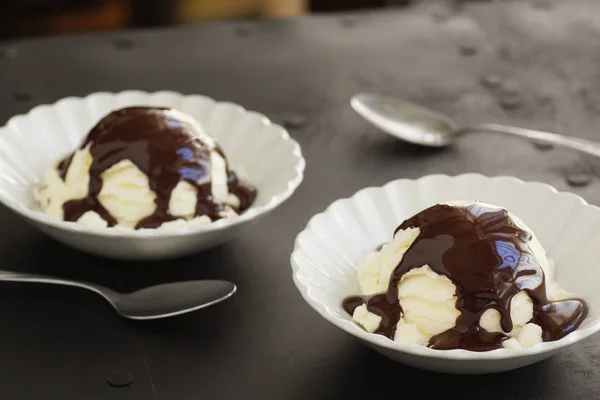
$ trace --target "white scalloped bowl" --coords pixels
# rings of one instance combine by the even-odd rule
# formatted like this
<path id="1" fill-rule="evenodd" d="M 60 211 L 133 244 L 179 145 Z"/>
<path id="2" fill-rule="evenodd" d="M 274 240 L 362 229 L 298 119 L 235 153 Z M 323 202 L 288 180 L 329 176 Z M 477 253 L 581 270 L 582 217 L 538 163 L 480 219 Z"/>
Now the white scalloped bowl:
<path id="1" fill-rule="evenodd" d="M 272 123 L 264 115 L 250 111 L 230 102 L 219 102 L 202 95 L 185 95 L 170 91 L 149 93 L 140 91 L 126 91 L 118 93 L 95 93 L 83 98 L 71 97 L 60 100 L 54 104 L 37 106 L 28 113 L 11 118 L 5 126 L 0 128 L 0 201 L 50 236 L 65 244 L 86 252 L 105 257 L 134 260 L 154 260 L 190 254 L 219 244 L 235 236 L 243 226 L 258 219 L 274 209 L 290 197 L 302 181 L 305 164 L 300 147 L 281 126 Z M 39 209 L 33 196 L 32 188 L 40 183 L 45 169 L 78 147 L 94 124 L 112 110 L 133 105 L 161 106 L 174 108 L 187 113 L 202 123 L 209 133 L 213 135 L 224 150 L 231 168 L 258 188 L 258 196 L 252 207 L 239 216 L 196 227 L 186 227 L 171 231 L 151 230 L 129 230 L 109 228 L 90 228 L 78 223 L 61 221 L 48 217 Z"/>
<path id="2" fill-rule="evenodd" d="M 384 186 L 363 189 L 350 198 L 335 201 L 324 212 L 314 216 L 304 231 L 298 235 L 291 258 L 294 282 L 308 304 L 327 320 L 348 333 L 358 338 L 384 355 L 402 363 L 424 369 L 446 373 L 478 374 L 506 371 L 540 361 L 600 330 L 598 315 L 600 308 L 600 269 L 597 264 L 600 259 L 600 208 L 588 204 L 577 195 L 557 191 L 549 185 L 535 182 L 527 183 L 512 177 L 497 177 L 491 178 L 476 174 L 465 174 L 457 176 L 432 175 L 416 180 L 403 179 L 390 182 Z M 487 352 L 476 352 L 464 350 L 435 350 L 423 346 L 399 344 L 383 336 L 366 332 L 355 325 L 340 305 L 345 296 L 360 293 L 356 272 L 357 265 L 369 251 L 390 240 L 394 230 L 402 221 L 434 204 L 452 200 L 478 200 L 502 206 L 524 221 L 535 233 L 551 258 L 555 259 L 557 280 L 566 290 L 586 300 L 589 306 L 589 315 L 576 331 L 557 341 L 541 343 L 522 350 L 500 349 Z"/>

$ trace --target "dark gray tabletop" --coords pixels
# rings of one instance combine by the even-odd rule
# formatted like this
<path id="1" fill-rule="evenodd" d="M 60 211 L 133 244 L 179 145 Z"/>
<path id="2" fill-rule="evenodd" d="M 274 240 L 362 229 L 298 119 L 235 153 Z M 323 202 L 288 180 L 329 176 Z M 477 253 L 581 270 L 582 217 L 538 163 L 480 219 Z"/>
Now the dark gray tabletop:
<path id="1" fill-rule="evenodd" d="M 232 299 L 203 311 L 163 321 L 132 323 L 119 318 L 99 296 L 76 289 L 10 284 L 0 285 L 0 398 L 10 400 L 53 399 L 69 400 L 158 399 L 362 399 L 385 394 L 403 399 L 401 388 L 417 388 L 429 399 L 447 398 L 507 400 L 600 399 L 600 337 L 595 337 L 537 365 L 497 375 L 471 377 L 434 374 L 406 367 L 380 356 L 326 322 L 304 303 L 292 282 L 289 258 L 295 236 L 313 214 L 323 210 L 329 203 L 369 185 L 380 185 L 396 178 L 413 178 L 432 173 L 478 172 L 490 175 L 514 175 L 527 180 L 539 180 L 582 195 L 590 202 L 600 204 L 600 184 L 595 172 L 600 164 L 569 150 L 542 150 L 518 139 L 484 135 L 465 136 L 452 149 L 429 151 L 395 141 L 365 123 L 349 108 L 348 99 L 356 91 L 380 91 L 408 98 L 447 113 L 464 122 L 510 122 L 600 140 L 595 126 L 600 122 L 600 1 L 572 0 L 547 8 L 524 2 L 475 3 L 449 18 L 423 5 L 404 10 L 368 14 L 338 15 L 260 22 L 224 22 L 152 31 L 123 32 L 10 43 L 0 51 L 0 123 L 41 103 L 53 102 L 63 97 L 101 91 L 169 89 L 232 101 L 294 126 L 289 131 L 300 143 L 308 163 L 304 183 L 290 200 L 237 239 L 197 256 L 159 263 L 137 264 L 108 261 L 78 253 L 48 238 L 5 209 L 0 207 L 0 264 L 2 269 L 30 270 L 96 281 L 124 291 L 159 282 L 192 278 L 221 278 L 234 280 L 240 289 Z M 131 386 L 119 388 L 109 386 L 105 379 L 114 371 L 129 371 L 136 379 Z M 488 74 L 505 77 L 505 90 L 489 88 L 480 82 Z M 570 187 L 566 178 L 571 174 L 592 178 L 588 186 Z"/>

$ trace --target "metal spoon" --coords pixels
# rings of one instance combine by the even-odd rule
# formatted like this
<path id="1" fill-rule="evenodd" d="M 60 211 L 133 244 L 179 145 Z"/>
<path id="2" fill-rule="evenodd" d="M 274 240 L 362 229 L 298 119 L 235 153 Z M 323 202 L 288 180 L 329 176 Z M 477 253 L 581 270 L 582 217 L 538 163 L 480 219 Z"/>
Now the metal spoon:
<path id="1" fill-rule="evenodd" d="M 120 315 L 126 318 L 138 320 L 146 320 L 170 317 L 190 312 L 216 304 L 228 298 L 234 294 L 237 288 L 232 282 L 216 280 L 196 280 L 162 284 L 145 288 L 131 293 L 119 293 L 103 286 L 92 283 L 51 277 L 42 275 L 4 271 L 0 271 L 0 281 L 25 282 L 44 283 L 83 288 L 97 293 L 106 299 Z"/>
<path id="2" fill-rule="evenodd" d="M 505 134 L 524 138 L 540 142 L 574 149 L 589 154 L 600 157 L 600 143 L 577 138 L 568 137 L 558 134 L 510 126 L 494 124 L 482 124 L 469 127 L 460 127 L 449 117 L 413 103 L 386 95 L 362 93 L 352 96 L 350 103 L 354 110 L 367 120 L 384 131 L 396 137 L 411 143 L 431 147 L 441 147 L 448 146 L 461 135 L 466 133 L 481 132 Z"/>

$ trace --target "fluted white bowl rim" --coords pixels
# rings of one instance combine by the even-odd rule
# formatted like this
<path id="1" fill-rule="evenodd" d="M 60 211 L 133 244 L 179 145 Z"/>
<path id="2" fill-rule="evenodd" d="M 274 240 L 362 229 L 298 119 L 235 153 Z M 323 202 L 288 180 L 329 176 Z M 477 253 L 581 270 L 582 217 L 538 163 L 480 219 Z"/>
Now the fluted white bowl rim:
<path id="1" fill-rule="evenodd" d="M 168 230 L 146 229 L 136 230 L 118 227 L 106 228 L 92 227 L 76 222 L 59 220 L 48 216 L 39 209 L 34 209 L 15 203 L 0 191 L 0 202 L 22 216 L 33 221 L 59 229 L 76 233 L 107 237 L 128 238 L 152 238 L 184 236 L 213 231 L 218 231 L 245 223 L 271 211 L 290 198 L 303 180 L 306 163 L 299 144 L 292 138 L 284 127 L 271 121 L 268 117 L 261 113 L 247 109 L 236 103 L 228 101 L 218 101 L 208 96 L 200 94 L 185 94 L 170 90 L 147 91 L 141 90 L 126 90 L 118 92 L 101 91 L 92 93 L 85 96 L 70 96 L 62 98 L 53 103 L 41 104 L 34 107 L 26 113 L 12 116 L 1 129 L 9 126 L 14 119 L 28 117 L 37 110 L 48 107 L 55 107 L 74 100 L 84 100 L 92 96 L 107 95 L 115 96 L 132 95 L 152 96 L 163 95 L 183 97 L 199 96 L 218 105 L 228 105 L 236 108 L 243 113 L 252 113 L 262 119 L 265 126 L 274 125 L 280 128 L 281 135 L 279 140 L 290 142 L 293 149 L 290 155 L 296 159 L 295 174 L 287 183 L 286 189 L 272 197 L 264 204 L 251 207 L 241 214 L 235 217 L 221 219 L 205 225 L 190 225 Z"/>
<path id="2" fill-rule="evenodd" d="M 524 181 L 516 177 L 504 175 L 490 177 L 477 173 L 465 173 L 457 175 L 435 174 L 427 175 L 417 179 L 397 179 L 378 187 L 373 186 L 361 189 L 350 197 L 336 200 L 327 207 L 325 211 L 314 215 L 309 221 L 306 227 L 296 238 L 293 251 L 290 258 L 294 283 L 305 301 L 324 318 L 342 330 L 374 346 L 415 356 L 439 359 L 458 360 L 471 360 L 488 361 L 528 357 L 555 351 L 573 344 L 600 331 L 600 319 L 597 319 L 584 328 L 580 327 L 575 331 L 556 341 L 540 343 L 524 349 L 508 349 L 502 348 L 484 352 L 480 352 L 461 349 L 443 350 L 433 349 L 423 346 L 398 343 L 378 334 L 369 333 L 359 327 L 348 318 L 341 318 L 335 315 L 330 304 L 326 304 L 315 298 L 312 294 L 311 284 L 305 281 L 301 276 L 303 266 L 300 260 L 303 249 L 301 243 L 302 237 L 313 229 L 315 220 L 322 215 L 330 213 L 341 204 L 355 201 L 357 197 L 362 196 L 367 192 L 373 190 L 386 190 L 387 187 L 399 185 L 405 182 L 422 182 L 428 179 L 442 178 L 461 179 L 474 179 L 509 180 L 520 185 L 528 185 L 532 184 L 544 187 L 556 195 L 570 196 L 578 201 L 580 207 L 588 207 L 600 213 L 600 208 L 590 204 L 580 196 L 570 192 L 559 191 L 551 185 L 536 181 Z"/>

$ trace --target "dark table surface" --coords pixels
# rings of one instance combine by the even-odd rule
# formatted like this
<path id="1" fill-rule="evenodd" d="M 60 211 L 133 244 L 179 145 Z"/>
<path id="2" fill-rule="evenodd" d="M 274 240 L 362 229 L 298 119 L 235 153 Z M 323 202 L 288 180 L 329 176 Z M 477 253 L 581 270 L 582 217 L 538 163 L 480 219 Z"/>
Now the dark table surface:
<path id="1" fill-rule="evenodd" d="M 547 182 L 562 190 L 571 190 L 600 205 L 599 163 L 568 150 L 543 150 L 518 139 L 484 135 L 465 136 L 452 149 L 429 151 L 395 141 L 362 121 L 348 106 L 348 98 L 357 91 L 380 91 L 408 98 L 447 113 L 464 122 L 496 121 L 554 130 L 591 139 L 600 139 L 595 127 L 600 121 L 600 1 L 573 0 L 550 7 L 523 2 L 474 3 L 453 16 L 425 4 L 402 10 L 364 14 L 348 14 L 259 22 L 223 22 L 152 31 L 123 32 L 7 43 L 0 52 L 0 123 L 41 103 L 53 102 L 65 96 L 131 89 L 155 90 L 168 89 L 236 102 L 279 121 L 296 122 L 290 132 L 300 143 L 308 163 L 304 183 L 289 201 L 233 241 L 193 257 L 157 263 L 136 264 L 108 261 L 79 253 L 49 239 L 4 208 L 0 208 L 0 268 L 35 271 L 95 281 L 125 291 L 159 282 L 193 278 L 221 278 L 234 280 L 240 289 L 232 299 L 203 311 L 156 322 L 129 322 L 118 317 L 98 295 L 75 289 L 20 284 L 1 284 L 0 298 L 0 398 L 10 400 L 54 399 L 67 400 L 165 399 L 361 399 L 384 394 L 401 397 L 401 386 L 420 389 L 428 399 L 446 398 L 508 400 L 600 399 L 600 336 L 593 337 L 544 362 L 512 372 L 483 376 L 440 375 L 409 368 L 384 358 L 327 323 L 305 304 L 292 283 L 289 259 L 294 239 L 312 214 L 322 211 L 329 203 L 369 185 L 380 185 L 399 177 L 413 178 L 432 173 L 478 172 L 490 175 L 510 175 Z M 131 386 L 119 388 L 109 386 L 105 379 L 114 371 L 129 371 L 136 379 Z M 488 88 L 480 82 L 488 73 L 505 77 L 504 90 Z M 570 187 L 567 178 L 588 185 Z"/>

